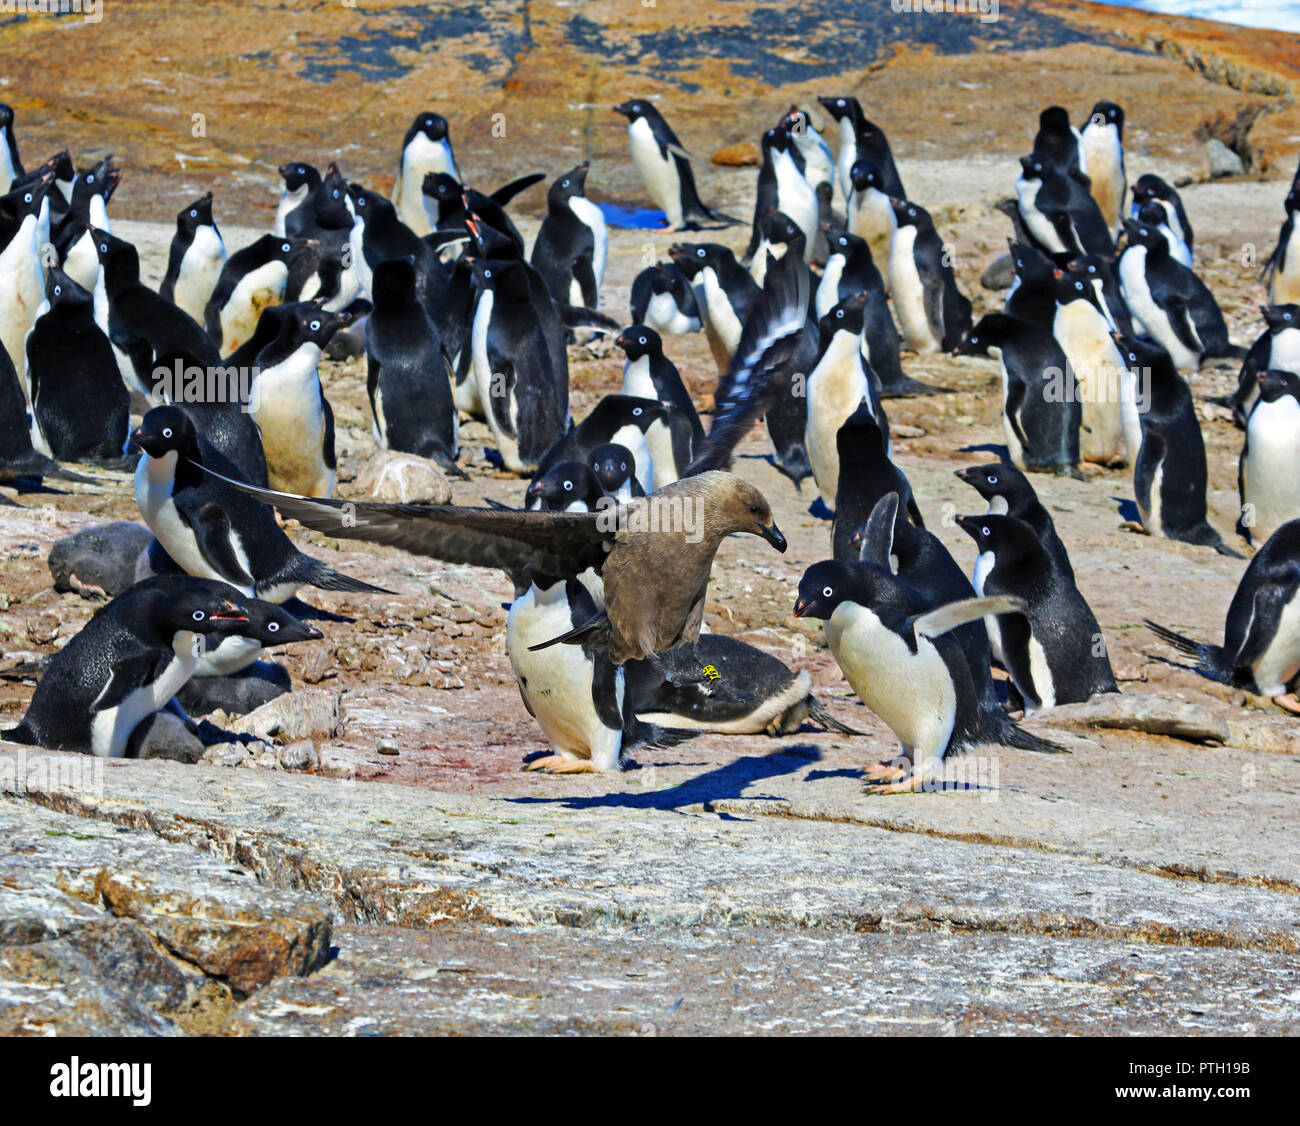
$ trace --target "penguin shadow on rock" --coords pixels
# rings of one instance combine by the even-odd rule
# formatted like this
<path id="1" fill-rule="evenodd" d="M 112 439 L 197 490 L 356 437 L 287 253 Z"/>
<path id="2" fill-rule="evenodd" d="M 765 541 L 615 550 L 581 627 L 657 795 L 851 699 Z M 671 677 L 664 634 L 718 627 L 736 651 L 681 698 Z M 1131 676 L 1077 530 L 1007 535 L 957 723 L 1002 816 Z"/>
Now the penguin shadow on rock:
<path id="1" fill-rule="evenodd" d="M 571 810 L 606 808 L 670 811 L 701 804 L 707 809 L 710 802 L 747 797 L 753 800 L 780 801 L 779 796 L 766 794 L 746 794 L 747 789 L 766 780 L 792 774 L 821 759 L 821 751 L 813 744 L 788 744 L 767 754 L 743 756 L 672 786 L 661 789 L 637 789 L 637 778 L 648 776 L 629 772 L 629 788 L 604 794 L 558 797 L 509 797 L 501 800 L 517 804 L 558 805 Z M 677 762 L 638 764 L 636 772 L 653 768 L 685 765 Z M 748 820 L 721 813 L 726 820 Z"/>

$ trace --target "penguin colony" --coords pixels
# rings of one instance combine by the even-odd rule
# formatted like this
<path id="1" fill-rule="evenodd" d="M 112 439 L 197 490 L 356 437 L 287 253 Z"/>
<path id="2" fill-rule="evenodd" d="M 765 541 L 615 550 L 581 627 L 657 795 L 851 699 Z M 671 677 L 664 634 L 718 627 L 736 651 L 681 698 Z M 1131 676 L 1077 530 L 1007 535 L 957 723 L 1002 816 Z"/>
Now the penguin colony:
<path id="1" fill-rule="evenodd" d="M 1249 350 L 1232 344 L 1215 297 L 1197 275 L 1194 233 L 1175 188 L 1150 171 L 1128 184 L 1121 106 L 1099 101 L 1079 129 L 1059 105 L 1044 110 L 1004 212 L 1015 275 L 1004 308 L 975 322 L 931 213 L 906 194 L 885 133 L 851 96 L 818 99 L 837 132 L 837 155 L 798 105 L 764 132 L 750 241 L 741 259 L 719 242 L 680 242 L 634 280 L 629 324 L 600 308 L 610 237 L 603 211 L 587 198 L 588 162 L 555 176 L 531 250 L 506 210 L 542 173 L 482 193 L 461 181 L 446 118 L 421 112 L 403 138 L 391 199 L 301 160 L 285 164 L 273 231 L 231 253 L 218 230 L 211 191 L 181 210 L 161 289 L 142 284 L 136 248 L 113 233 L 107 207 L 122 177 L 109 158 L 79 172 L 67 151 L 25 170 L 9 106 L 0 112 L 0 480 L 78 479 L 62 462 L 134 466 L 136 502 L 152 536 L 87 626 L 46 664 L 29 711 L 7 739 L 101 755 L 131 754 L 133 733 L 153 714 L 241 696 L 225 682 L 251 673 L 264 646 L 322 636 L 284 606 L 302 588 L 386 594 L 301 552 L 275 519 L 510 575 L 507 649 L 522 699 L 550 745 L 524 768 L 556 773 L 623 770 L 637 747 L 669 745 L 698 732 L 787 734 L 806 722 L 857 735 L 810 694 L 808 675 L 740 641 L 710 634 L 702 617 L 713 556 L 724 537 L 746 532 L 786 550 L 763 494 L 727 470 L 738 441 L 762 419 L 776 466 L 797 487 L 809 476 L 831 519 L 826 558 L 803 573 L 793 614 L 823 621 L 826 641 L 853 692 L 895 732 L 900 752 L 864 771 L 869 794 L 928 789 L 948 757 L 985 742 L 1059 752 L 1013 719 L 1118 691 L 1098 623 L 1077 585 L 1067 550 L 1026 474 L 1082 475 L 1080 462 L 1132 473 L 1140 530 L 1241 557 L 1206 520 L 1206 456 L 1187 377 L 1214 360 L 1241 360 L 1239 386 L 1228 402 L 1242 430 L 1239 535 L 1256 550 L 1228 610 L 1222 647 L 1147 624 L 1204 675 L 1264 695 L 1296 713 L 1300 645 L 1300 169 L 1284 201 L 1286 218 L 1265 270 L 1264 330 Z M 988 508 L 955 520 L 978 549 L 968 576 L 926 524 L 922 506 L 891 454 L 887 399 L 945 392 L 904 374 L 903 355 L 942 352 L 992 359 L 1000 370 L 1007 458 L 958 472 Z M 423 456 L 458 476 L 460 419 L 486 422 L 503 467 L 528 481 L 521 507 L 358 503 L 335 498 L 334 422 L 317 368 L 328 349 L 364 354 L 376 445 Z M 709 232 L 740 221 L 701 201 L 689 153 L 650 98 L 622 102 L 632 161 L 670 230 Z M 626 357 L 622 384 L 577 422 L 570 414 L 567 344 L 604 334 Z M 719 371 L 707 428 L 670 355 L 673 336 L 704 332 Z M 173 401 L 158 374 L 195 368 L 254 372 L 241 400 Z"/>

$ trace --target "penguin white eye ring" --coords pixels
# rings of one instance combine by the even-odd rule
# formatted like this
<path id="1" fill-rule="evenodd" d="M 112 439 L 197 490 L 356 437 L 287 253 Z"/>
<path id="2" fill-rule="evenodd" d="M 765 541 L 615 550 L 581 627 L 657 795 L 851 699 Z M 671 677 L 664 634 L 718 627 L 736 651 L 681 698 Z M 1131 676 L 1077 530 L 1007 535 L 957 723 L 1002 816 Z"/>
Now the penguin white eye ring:
<path id="1" fill-rule="evenodd" d="M 823 597 L 830 598 L 833 594 L 833 588 L 829 586 L 823 587 L 822 593 Z"/>
<path id="2" fill-rule="evenodd" d="M 987 475 L 987 480 L 989 484 L 997 484 L 998 478 L 996 474 Z"/>
<path id="3" fill-rule="evenodd" d="M 28 192 L 24 194 L 24 203 L 30 203 L 33 198 L 32 193 Z"/>
<path id="4" fill-rule="evenodd" d="M 309 323 L 309 329 L 314 332 L 320 330 L 321 326 L 321 322 L 318 320 L 314 320 Z"/>
<path id="5" fill-rule="evenodd" d="M 56 285 L 53 290 L 54 295 L 57 296 L 61 295 L 61 286 Z"/>
<path id="6" fill-rule="evenodd" d="M 991 534 L 988 526 L 984 526 L 980 529 L 983 536 L 987 537 Z"/>
<path id="7" fill-rule="evenodd" d="M 279 623 L 272 621 L 267 623 L 268 632 L 274 633 L 279 631 L 280 627 Z"/>
<path id="8" fill-rule="evenodd" d="M 334 189 L 332 192 L 332 198 L 339 198 L 340 193 L 338 189 Z"/>
<path id="9" fill-rule="evenodd" d="M 291 248 L 290 243 L 286 242 L 282 244 L 282 248 L 281 248 L 284 253 L 288 253 Z"/>
<path id="10" fill-rule="evenodd" d="M 172 429 L 169 427 L 163 429 L 162 434 L 164 438 L 169 439 L 172 437 L 173 433 Z"/>
<path id="11" fill-rule="evenodd" d="M 94 173 L 88 173 L 87 176 L 87 183 L 93 183 L 95 179 Z"/>
<path id="12" fill-rule="evenodd" d="M 572 491 L 574 487 L 573 481 L 569 480 L 565 480 L 563 483 L 563 487 L 565 491 Z"/>
<path id="13" fill-rule="evenodd" d="M 844 315 L 844 311 L 845 310 L 841 309 L 836 310 L 836 315 L 837 319 L 842 319 Z"/>
<path id="14" fill-rule="evenodd" d="M 200 610 L 195 610 L 192 614 L 192 619 L 197 622 L 203 621 L 206 616 L 204 611 Z"/>
<path id="15" fill-rule="evenodd" d="M 108 249 L 107 244 L 100 244 L 99 248 L 101 252 L 106 253 Z"/>
<path id="16" fill-rule="evenodd" d="M 639 407 L 634 407 L 632 413 L 634 417 L 638 417 L 642 414 L 643 408 Z"/>
<path id="17" fill-rule="evenodd" d="M 191 217 L 197 217 L 197 210 L 195 209 L 191 209 L 190 213 Z"/>
<path id="18" fill-rule="evenodd" d="M 492 272 L 489 268 L 484 271 L 484 278 L 492 278 Z"/>
<path id="19" fill-rule="evenodd" d="M 639 344 L 644 345 L 647 343 L 647 339 L 642 335 L 639 339 Z"/>
<path id="20" fill-rule="evenodd" d="M 567 188 L 570 182 L 568 179 L 562 181 L 561 186 Z"/>
<path id="21" fill-rule="evenodd" d="M 698 258 L 703 258 L 707 255 L 703 248 L 698 248 L 696 253 Z"/>

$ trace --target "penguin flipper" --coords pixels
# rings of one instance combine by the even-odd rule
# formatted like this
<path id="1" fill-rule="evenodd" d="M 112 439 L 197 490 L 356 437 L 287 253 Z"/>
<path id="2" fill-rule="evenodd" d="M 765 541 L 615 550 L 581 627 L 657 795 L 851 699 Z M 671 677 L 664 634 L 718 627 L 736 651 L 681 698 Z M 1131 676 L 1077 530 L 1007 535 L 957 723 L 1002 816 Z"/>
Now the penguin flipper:
<path id="1" fill-rule="evenodd" d="M 1195 331 L 1187 302 L 1177 295 L 1169 295 L 1165 302 L 1165 310 L 1171 327 L 1180 343 L 1198 355 L 1205 350 Z"/>
<path id="2" fill-rule="evenodd" d="M 183 498 L 173 498 L 177 511 L 193 533 L 202 556 L 233 585 L 252 589 L 254 579 L 236 554 L 232 540 L 232 528 L 227 513 L 216 504 L 209 502 L 196 507 L 189 507 Z"/>
<path id="3" fill-rule="evenodd" d="M 108 682 L 93 703 L 92 711 L 96 712 L 114 708 L 123 702 L 131 693 L 155 681 L 174 656 L 171 651 L 146 646 L 137 642 L 128 653 L 114 653 L 112 672 Z"/>
<path id="4" fill-rule="evenodd" d="M 1024 383 L 1018 379 L 1010 379 L 1008 384 L 1004 406 L 1004 414 L 1020 445 L 1022 451 L 1028 448 L 1030 444 L 1023 431 L 1019 418 L 1019 413 L 1025 399 L 1026 391 Z"/>
<path id="5" fill-rule="evenodd" d="M 599 299 L 598 288 L 590 256 L 583 254 L 575 260 L 572 267 L 573 277 L 578 283 L 583 299 L 583 304 L 586 308 L 594 311 Z"/>
<path id="6" fill-rule="evenodd" d="M 492 192 L 489 197 L 492 201 L 503 207 L 523 191 L 545 179 L 545 173 L 532 173 L 519 178 L 506 184 Z"/>
<path id="7" fill-rule="evenodd" d="M 959 600 L 922 614 L 913 619 L 913 628 L 916 633 L 929 638 L 935 638 L 955 628 L 984 617 L 1023 612 L 1026 606 L 1025 600 L 1009 596 L 1000 595 Z"/>
<path id="8" fill-rule="evenodd" d="M 1263 655 L 1276 636 L 1282 612 L 1296 586 L 1296 575 L 1291 573 L 1288 581 L 1282 582 L 1273 581 L 1262 585 L 1256 590 L 1253 598 L 1249 626 L 1236 653 L 1228 657 L 1232 668 L 1240 668 L 1252 665 Z"/>
<path id="9" fill-rule="evenodd" d="M 890 561 L 900 500 L 898 492 L 890 492 L 878 500 L 862 529 L 862 542 L 859 555 L 861 561 L 872 562 L 893 572 Z"/>

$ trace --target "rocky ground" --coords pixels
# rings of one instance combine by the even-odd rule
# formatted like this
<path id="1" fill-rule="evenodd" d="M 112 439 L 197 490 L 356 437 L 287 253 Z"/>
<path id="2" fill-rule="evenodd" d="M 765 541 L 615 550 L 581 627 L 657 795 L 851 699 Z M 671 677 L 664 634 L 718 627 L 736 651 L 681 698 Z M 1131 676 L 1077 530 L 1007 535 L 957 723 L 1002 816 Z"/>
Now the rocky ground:
<path id="1" fill-rule="evenodd" d="M 298 685 L 267 753 L 227 755 L 227 765 L 114 762 L 0 747 L 0 1031 L 15 1033 L 782 1032 L 1295 1032 L 1300 1029 L 1300 868 L 1290 844 L 1300 806 L 1300 722 L 1174 665 L 1141 618 L 1214 639 L 1245 562 L 1121 530 L 1134 494 L 1125 472 L 1090 472 L 1086 481 L 1036 477 L 1104 633 L 1127 702 L 1054 714 L 1029 724 L 1070 747 L 1062 757 L 989 747 L 951 766 L 944 793 L 867 799 L 858 771 L 893 751 L 892 735 L 850 695 L 815 625 L 790 616 L 802 569 L 828 554 L 828 526 L 768 463 L 760 430 L 744 442 L 736 467 L 770 497 L 789 552 L 737 537 L 719 552 L 706 620 L 809 671 L 818 695 L 865 739 L 803 731 L 786 739 L 704 737 L 641 759 L 622 776 L 540 777 L 517 769 L 543 742 L 520 702 L 504 651 L 504 578 L 293 530 L 314 555 L 399 593 L 377 598 L 311 592 L 325 640 L 275 653 Z M 166 4 L 111 8 L 93 33 L 119 55 L 113 69 L 77 57 L 59 74 L 34 65 L 30 26 L 0 28 L 10 100 L 33 153 L 62 143 L 115 150 L 128 171 L 113 210 L 156 282 L 164 265 L 172 211 L 215 185 L 218 220 L 232 249 L 258 235 L 274 209 L 274 164 L 293 156 L 338 156 L 348 173 L 382 186 L 405 123 L 428 100 L 452 118 L 460 161 L 488 183 L 592 158 L 594 196 L 644 203 L 608 105 L 641 88 L 661 89 L 686 144 L 697 151 L 751 137 L 794 98 L 840 89 L 859 93 L 891 135 L 904 182 L 955 245 L 959 280 L 981 313 L 1000 304 L 977 280 L 1008 232 L 991 205 L 1009 193 L 1038 108 L 1055 100 L 1081 115 L 1102 95 L 1127 105 L 1129 169 L 1183 181 L 1202 274 L 1220 299 L 1237 343 L 1253 340 L 1262 293 L 1254 260 L 1271 249 L 1300 138 L 1293 100 L 1295 39 L 1070 4 L 1010 6 L 990 28 L 959 28 L 935 17 L 860 26 L 851 50 L 806 29 L 842 25 L 847 5 L 709 5 L 543 4 L 483 4 L 481 24 L 445 4 L 438 22 L 417 25 L 407 3 L 374 6 L 367 37 L 347 40 L 340 7 L 201 5 L 182 19 Z M 137 514 L 126 475 L 94 470 L 96 485 L 18 495 L 22 509 L 0 508 L 0 669 L 57 649 L 97 605 L 53 590 L 44 557 L 62 534 Z M 993 456 L 1002 441 L 996 368 L 989 360 L 904 356 L 908 374 L 956 389 L 955 395 L 888 402 L 897 454 L 929 523 L 966 566 L 974 547 L 945 517 L 981 507 L 952 470 Z M 1209 399 L 1234 385 L 1233 370 L 1209 367 L 1194 378 L 1209 458 L 1211 522 L 1231 534 L 1241 434 Z M 361 361 L 321 369 L 337 418 L 343 497 L 373 449 Z M 1197 124 L 1255 101 L 1270 107 L 1250 135 L 1259 150 L 1251 176 L 1210 183 Z M 455 502 L 519 501 L 524 486 L 484 460 L 485 427 L 464 427 L 468 481 L 452 483 Z M 625 317 L 630 280 L 672 237 L 614 231 L 603 307 Z M 576 413 L 619 383 L 617 357 L 570 350 Z M 703 166 L 704 197 L 745 215 L 754 172 Z M 697 395 L 716 382 L 702 336 L 671 339 L 667 349 Z M 0 680 L 0 727 L 20 718 L 33 686 Z M 197 57 L 181 40 L 224 18 L 220 48 Z M 1178 738 L 1117 729 L 1127 708 L 1159 720 Z M 525 133 L 494 141 L 486 109 L 498 102 Z M 207 138 L 189 138 L 189 99 L 210 118 Z M 534 189 L 519 208 L 531 236 L 542 194 Z M 740 228 L 709 236 L 742 248 Z M 75 57 L 85 32 L 64 31 Z"/>

